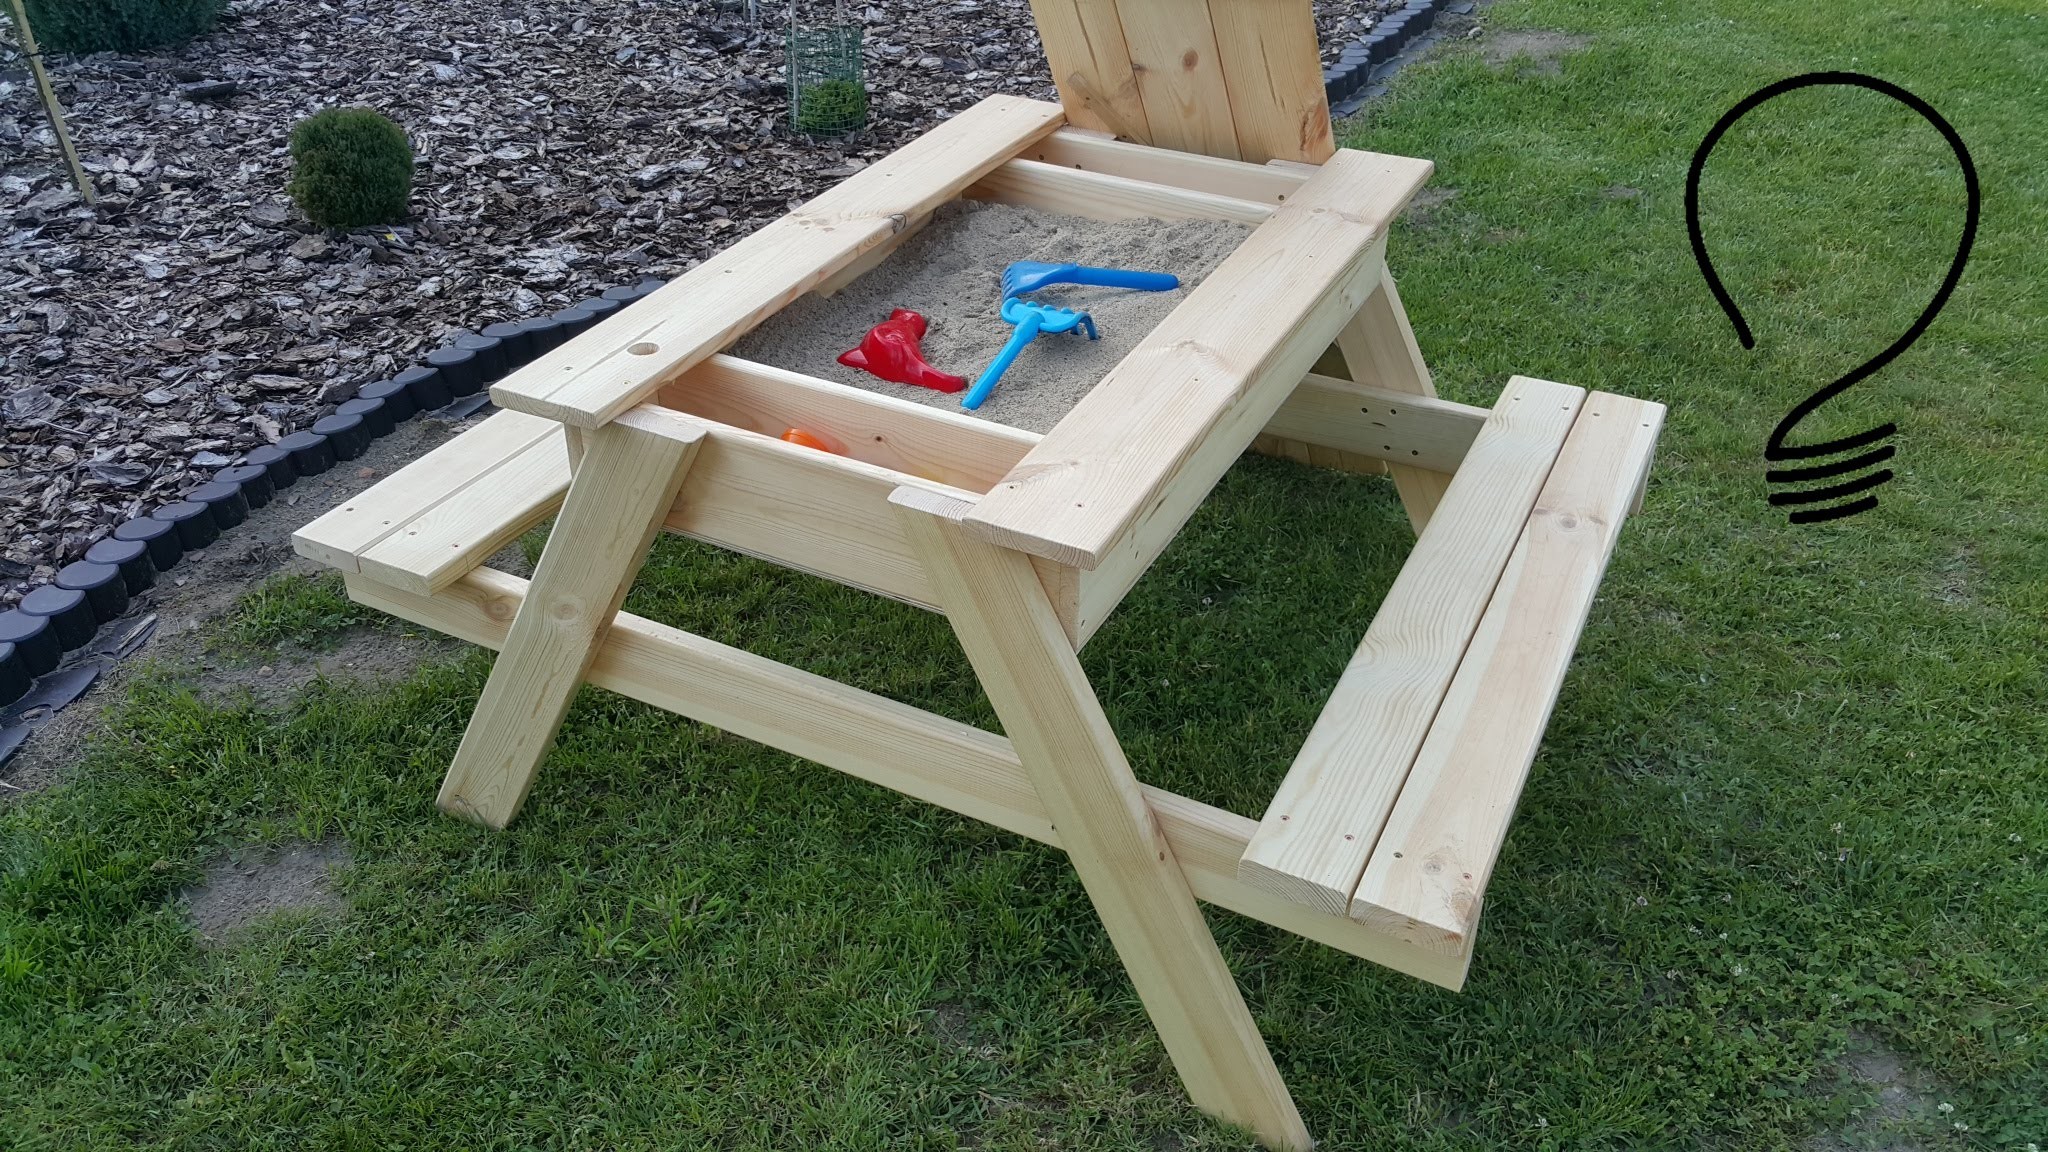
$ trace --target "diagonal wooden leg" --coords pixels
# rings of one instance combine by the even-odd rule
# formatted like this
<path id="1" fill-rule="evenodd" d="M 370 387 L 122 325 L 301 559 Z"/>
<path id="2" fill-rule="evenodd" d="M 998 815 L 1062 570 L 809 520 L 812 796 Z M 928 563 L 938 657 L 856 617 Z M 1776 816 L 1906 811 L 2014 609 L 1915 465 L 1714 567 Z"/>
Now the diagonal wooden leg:
<path id="1" fill-rule="evenodd" d="M 516 816 L 570 704 L 676 496 L 703 433 L 701 427 L 644 409 L 623 414 L 617 421 L 584 434 L 584 452 L 527 595 L 517 614 L 440 792 L 437 806 L 454 815 L 501 830 Z"/>
<path id="2" fill-rule="evenodd" d="M 1283 1081 L 1027 556 L 967 536 L 954 521 L 969 505 L 915 489 L 899 488 L 892 497 L 940 602 L 950 620 L 1197 1108 L 1252 1131 L 1269 1147 L 1306 1150 L 1312 1143 Z"/>
<path id="3" fill-rule="evenodd" d="M 1435 391 L 1390 273 L 1383 268 L 1379 285 L 1350 323 L 1341 330 L 1337 339 L 1350 379 L 1356 382 L 1433 398 Z M 1389 466 L 1412 526 L 1419 536 L 1451 481 L 1448 474 L 1395 464 Z"/>

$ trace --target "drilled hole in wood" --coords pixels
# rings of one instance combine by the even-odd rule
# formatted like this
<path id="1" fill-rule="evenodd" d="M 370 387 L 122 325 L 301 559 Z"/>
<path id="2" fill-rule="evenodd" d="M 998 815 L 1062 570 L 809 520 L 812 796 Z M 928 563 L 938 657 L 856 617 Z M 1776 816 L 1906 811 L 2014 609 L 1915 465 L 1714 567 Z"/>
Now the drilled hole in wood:
<path id="1" fill-rule="evenodd" d="M 643 341 L 632 344 L 627 349 L 629 353 L 643 356 L 653 354 L 658 351 L 658 345 L 652 342 Z"/>

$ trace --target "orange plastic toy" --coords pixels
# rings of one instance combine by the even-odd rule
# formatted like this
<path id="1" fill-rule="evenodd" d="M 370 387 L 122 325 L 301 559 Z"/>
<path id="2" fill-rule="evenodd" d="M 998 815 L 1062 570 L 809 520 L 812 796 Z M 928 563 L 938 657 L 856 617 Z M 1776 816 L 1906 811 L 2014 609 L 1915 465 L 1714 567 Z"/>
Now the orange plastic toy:
<path id="1" fill-rule="evenodd" d="M 779 437 L 784 441 L 816 450 L 845 455 L 843 449 L 828 439 L 800 428 L 790 427 Z"/>
<path id="2" fill-rule="evenodd" d="M 920 343 L 927 330 L 927 321 L 920 313 L 906 309 L 894 309 L 887 320 L 875 326 L 863 338 L 859 346 L 838 356 L 839 364 L 863 370 L 888 381 L 925 387 L 947 393 L 961 392 L 967 385 L 966 378 L 937 370 L 923 359 Z"/>

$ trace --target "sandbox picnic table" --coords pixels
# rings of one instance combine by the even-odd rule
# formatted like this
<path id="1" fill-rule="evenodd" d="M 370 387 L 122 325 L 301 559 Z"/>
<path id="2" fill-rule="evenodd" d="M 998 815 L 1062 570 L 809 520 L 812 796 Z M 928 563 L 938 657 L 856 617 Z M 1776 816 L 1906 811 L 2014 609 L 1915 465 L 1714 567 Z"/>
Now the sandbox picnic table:
<path id="1" fill-rule="evenodd" d="M 297 550 L 342 570 L 354 599 L 500 652 L 439 796 L 442 809 L 495 828 L 515 818 L 579 685 L 588 682 L 1066 850 L 1196 1105 L 1280 1147 L 1307 1148 L 1310 1137 L 1198 907 L 1202 900 L 1454 990 L 1465 981 L 1488 879 L 1619 530 L 1642 494 L 1664 410 L 1658 404 L 1518 375 L 1489 409 L 1437 399 L 1385 258 L 1389 226 L 1432 172 L 1428 161 L 1328 147 L 1327 119 L 1290 145 L 1310 162 L 1261 163 L 1134 142 L 1086 92 L 1120 89 L 1073 72 L 1065 33 L 1047 32 L 1066 106 L 1001 96 L 982 101 L 494 385 L 499 413 L 303 528 Z M 1264 814 L 1233 813 L 1138 781 L 1076 655 L 1246 449 L 1393 479 L 1418 538 Z M 940 205 L 963 195 L 1102 219 L 1231 220 L 1254 226 L 1245 240 L 1053 428 L 1042 435 L 736 358 L 723 350 L 803 293 L 835 291 L 878 263 Z M 1001 736 L 619 610 L 654 535 L 671 531 L 946 615 L 1003 725 Z M 552 514 L 556 521 L 531 582 L 484 566 L 489 556 Z M 825 432 L 843 453 L 783 441 L 790 426 Z"/>

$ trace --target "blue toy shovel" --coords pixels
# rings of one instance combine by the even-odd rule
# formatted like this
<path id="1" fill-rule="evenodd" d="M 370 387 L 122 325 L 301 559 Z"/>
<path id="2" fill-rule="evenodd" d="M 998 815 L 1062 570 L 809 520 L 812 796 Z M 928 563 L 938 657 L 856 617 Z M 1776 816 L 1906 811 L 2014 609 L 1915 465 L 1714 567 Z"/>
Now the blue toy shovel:
<path id="1" fill-rule="evenodd" d="M 1073 284 L 1164 292 L 1180 287 L 1178 278 L 1169 274 L 1028 261 L 1010 263 L 1002 276 L 1003 298 L 1000 316 L 1016 327 L 1005 346 L 962 398 L 963 409 L 978 409 L 1019 354 L 1041 332 L 1062 333 L 1083 327 L 1091 341 L 1099 336 L 1089 313 L 1020 299 L 1020 295 L 1055 284 Z"/>

